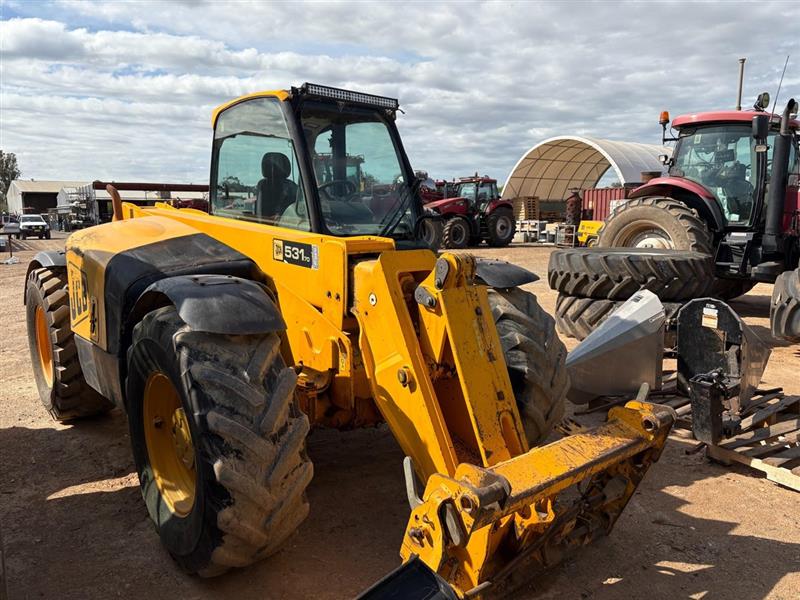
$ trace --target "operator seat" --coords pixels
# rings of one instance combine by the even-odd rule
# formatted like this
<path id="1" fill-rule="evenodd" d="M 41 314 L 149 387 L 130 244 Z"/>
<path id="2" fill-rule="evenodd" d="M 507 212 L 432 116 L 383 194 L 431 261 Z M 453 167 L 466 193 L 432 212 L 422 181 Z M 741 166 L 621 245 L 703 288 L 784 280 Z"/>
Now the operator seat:
<path id="1" fill-rule="evenodd" d="M 740 221 L 744 221 L 749 217 L 753 203 L 754 187 L 746 178 L 746 168 L 744 164 L 737 161 L 733 164 L 725 169 L 723 179 L 725 183 L 724 188 L 729 204 L 729 209 L 731 213 L 738 214 Z"/>
<path id="2" fill-rule="evenodd" d="M 278 152 L 267 152 L 262 156 L 261 166 L 263 178 L 257 183 L 255 214 L 263 219 L 277 220 L 289 205 L 295 202 L 297 196 L 298 186 L 288 178 L 291 174 L 291 164 L 287 156 Z"/>

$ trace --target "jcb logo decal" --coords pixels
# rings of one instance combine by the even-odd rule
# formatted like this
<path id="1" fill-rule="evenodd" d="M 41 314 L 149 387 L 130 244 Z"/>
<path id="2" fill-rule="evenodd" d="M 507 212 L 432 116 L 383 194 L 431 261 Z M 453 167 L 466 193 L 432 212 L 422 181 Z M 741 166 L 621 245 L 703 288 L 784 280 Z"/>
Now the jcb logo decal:
<path id="1" fill-rule="evenodd" d="M 87 279 L 85 273 L 70 263 L 68 276 L 69 286 L 69 297 L 71 317 L 73 326 L 87 318 L 89 315 L 89 302 L 87 288 Z"/>

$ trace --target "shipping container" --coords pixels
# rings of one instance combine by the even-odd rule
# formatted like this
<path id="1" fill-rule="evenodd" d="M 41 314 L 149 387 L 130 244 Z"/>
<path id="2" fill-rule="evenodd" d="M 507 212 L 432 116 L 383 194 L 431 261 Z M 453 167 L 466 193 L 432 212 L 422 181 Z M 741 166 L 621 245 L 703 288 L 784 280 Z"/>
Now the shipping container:
<path id="1" fill-rule="evenodd" d="M 609 216 L 616 206 L 625 201 L 628 197 L 631 191 L 641 184 L 636 184 L 635 186 L 631 186 L 607 188 L 593 188 L 583 190 L 582 195 L 583 199 L 582 204 L 582 220 L 592 220 L 603 221 Z"/>

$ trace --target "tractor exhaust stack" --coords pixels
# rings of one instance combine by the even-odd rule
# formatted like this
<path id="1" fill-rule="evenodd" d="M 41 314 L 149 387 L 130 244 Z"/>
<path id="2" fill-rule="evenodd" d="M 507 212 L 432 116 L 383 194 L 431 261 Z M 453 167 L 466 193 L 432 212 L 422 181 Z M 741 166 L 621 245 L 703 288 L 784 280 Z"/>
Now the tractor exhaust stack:
<path id="1" fill-rule="evenodd" d="M 744 67 L 747 58 L 739 58 L 739 69 L 738 86 L 736 110 L 741 112 L 742 108 L 741 104 L 743 89 Z"/>

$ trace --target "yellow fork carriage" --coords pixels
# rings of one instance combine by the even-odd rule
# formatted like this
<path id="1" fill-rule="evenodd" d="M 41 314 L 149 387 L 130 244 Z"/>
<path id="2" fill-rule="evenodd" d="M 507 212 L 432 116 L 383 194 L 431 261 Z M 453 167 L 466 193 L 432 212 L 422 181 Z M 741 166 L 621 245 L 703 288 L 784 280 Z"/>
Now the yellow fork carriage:
<path id="1" fill-rule="evenodd" d="M 309 513 L 304 491 L 314 472 L 304 444 L 310 426 L 349 428 L 386 422 L 406 456 L 404 466 L 410 515 L 400 549 L 405 565 L 420 566 L 452 595 L 473 596 L 500 590 L 558 561 L 564 552 L 610 530 L 652 462 L 658 459 L 673 419 L 643 397 L 611 411 L 605 424 L 544 444 L 563 414 L 567 383 L 564 346 L 555 334 L 553 320 L 521 286 L 537 277 L 512 264 L 447 253 L 439 255 L 423 241 L 434 217 L 423 212 L 416 182 L 395 126 L 397 100 L 309 84 L 291 90 L 253 94 L 226 104 L 215 112 L 209 213 L 157 204 L 149 209 L 114 201 L 114 221 L 72 234 L 63 253 L 41 253 L 30 265 L 26 293 L 30 344 L 36 381 L 44 404 L 56 419 L 69 420 L 121 406 L 128 414 L 133 450 L 145 503 L 164 545 L 184 570 L 208 576 L 253 563 L 276 551 Z M 379 598 L 394 575 L 367 594 Z"/>

